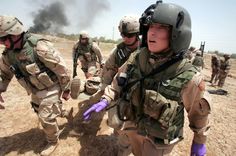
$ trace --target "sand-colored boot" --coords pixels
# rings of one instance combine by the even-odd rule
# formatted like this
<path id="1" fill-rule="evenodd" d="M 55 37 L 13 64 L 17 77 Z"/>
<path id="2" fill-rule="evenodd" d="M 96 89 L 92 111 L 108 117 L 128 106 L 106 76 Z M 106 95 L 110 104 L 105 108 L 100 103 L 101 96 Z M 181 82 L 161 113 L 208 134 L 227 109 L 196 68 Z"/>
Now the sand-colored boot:
<path id="1" fill-rule="evenodd" d="M 81 91 L 80 92 L 81 83 L 80 78 L 77 76 L 75 76 L 72 81 L 71 84 L 71 95 L 72 99 L 77 99 Z"/>

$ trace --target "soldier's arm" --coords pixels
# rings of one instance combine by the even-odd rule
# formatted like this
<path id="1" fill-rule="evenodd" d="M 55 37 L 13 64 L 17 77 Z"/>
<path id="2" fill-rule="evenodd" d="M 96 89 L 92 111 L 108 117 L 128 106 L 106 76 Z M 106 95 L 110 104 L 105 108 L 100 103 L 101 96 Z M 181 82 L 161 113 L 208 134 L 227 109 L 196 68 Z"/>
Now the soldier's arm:
<path id="1" fill-rule="evenodd" d="M 77 41 L 74 45 L 72 51 L 72 58 L 75 64 L 76 61 L 77 63 L 78 55 L 77 57 L 78 53 L 77 50 L 78 46 L 78 42 L 80 41 Z"/>
<path id="2" fill-rule="evenodd" d="M 231 65 L 230 60 L 228 60 L 226 65 L 226 69 L 225 72 L 228 73 L 229 73 L 230 69 L 231 69 Z"/>
<path id="3" fill-rule="evenodd" d="M 119 69 L 119 70 L 113 79 L 111 85 L 109 85 L 105 88 L 104 95 L 101 97 L 104 98 L 108 101 L 109 104 L 112 100 L 113 101 L 117 100 L 119 96 L 122 89 L 122 87 L 118 85 L 117 77 L 119 77 L 121 73 L 126 73 L 127 67 L 127 63 L 123 64 Z"/>
<path id="4" fill-rule="evenodd" d="M 122 75 L 127 74 L 127 70 L 130 65 L 135 65 L 137 63 L 134 58 L 135 58 L 136 55 L 132 56 L 134 57 L 129 57 L 129 59 L 119 68 L 117 73 L 113 79 L 112 83 L 110 84 L 112 85 L 110 85 L 105 88 L 104 95 L 102 97 L 106 99 L 110 104 L 110 102 L 118 99 L 122 90 L 122 86 L 119 86 L 118 83 L 118 77 L 120 77 Z"/>
<path id="5" fill-rule="evenodd" d="M 62 58 L 60 53 L 56 50 L 50 42 L 44 41 L 40 41 L 37 43 L 36 50 L 36 51 L 40 61 L 47 67 L 57 75 L 61 89 L 64 91 L 69 89 L 70 81 L 70 74 L 68 68 L 67 68 L 63 58 Z"/>
<path id="6" fill-rule="evenodd" d="M 0 58 L 0 92 L 4 92 L 6 91 L 9 84 L 14 75 L 11 71 L 10 69 L 10 65 L 7 59 L 3 54 Z"/>
<path id="7" fill-rule="evenodd" d="M 211 111 L 210 102 L 210 98 L 209 94 L 205 90 L 205 83 L 203 79 L 203 76 L 198 73 L 197 73 L 181 92 L 182 97 L 185 108 L 188 114 L 189 121 L 190 123 L 190 127 L 194 133 L 194 136 L 193 141 L 196 143 L 200 144 L 204 144 L 206 141 L 208 131 L 210 127 L 209 120 L 209 115 Z"/>
<path id="8" fill-rule="evenodd" d="M 101 52 L 101 50 L 98 45 L 94 42 L 92 44 L 92 48 L 95 53 L 97 55 L 100 65 L 103 61 L 103 58 Z"/>
<path id="9" fill-rule="evenodd" d="M 118 71 L 118 66 L 116 64 L 115 60 L 117 48 L 114 48 L 111 53 L 107 60 L 106 60 L 105 64 L 103 68 L 102 77 L 102 88 L 105 88 L 105 86 L 110 85 L 115 75 Z"/>

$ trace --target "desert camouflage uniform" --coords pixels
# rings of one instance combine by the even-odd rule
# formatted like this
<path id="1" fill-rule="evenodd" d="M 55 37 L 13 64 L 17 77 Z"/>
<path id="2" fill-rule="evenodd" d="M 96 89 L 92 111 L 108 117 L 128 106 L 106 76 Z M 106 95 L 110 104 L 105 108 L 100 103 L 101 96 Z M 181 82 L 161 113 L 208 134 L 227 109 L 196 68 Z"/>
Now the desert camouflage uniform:
<path id="1" fill-rule="evenodd" d="M 100 95 L 102 95 L 106 86 L 110 85 L 114 77 L 117 73 L 119 69 L 129 58 L 133 58 L 136 55 L 137 49 L 131 50 L 122 42 L 115 48 L 113 50 L 111 54 L 105 63 L 103 70 L 102 81 L 101 91 Z M 108 111 L 108 125 L 116 129 L 119 128 L 121 128 L 122 122 L 118 119 L 116 107 L 114 107 Z"/>
<path id="2" fill-rule="evenodd" d="M 185 55 L 185 59 L 186 58 L 191 62 L 192 62 L 195 56 L 194 53 L 196 50 L 196 48 L 194 47 L 190 47 L 187 51 Z"/>
<path id="3" fill-rule="evenodd" d="M 132 152 L 138 156 L 147 156 L 166 155 L 170 153 L 177 141 L 181 140 L 182 137 L 184 117 L 183 108 L 185 108 L 188 113 L 188 115 L 190 126 L 194 133 L 194 137 L 193 141 L 200 144 L 205 143 L 207 133 L 209 126 L 208 116 L 210 112 L 209 97 L 206 92 L 203 77 L 187 60 L 181 60 L 157 75 L 147 78 L 144 82 L 142 89 L 143 94 L 137 89 L 140 84 L 138 83 L 129 89 L 125 94 L 129 98 L 127 100 L 132 104 L 134 120 L 126 122 L 123 130 L 119 132 L 119 146 L 120 144 L 119 155 L 123 156 L 128 155 Z M 141 70 L 143 74 L 148 74 L 154 69 L 167 61 L 166 59 L 158 60 L 150 59 L 148 50 L 144 48 L 137 56 L 138 58 L 131 62 L 127 61 L 128 63 L 121 67 L 117 76 L 121 73 L 126 73 L 129 75 L 127 71 L 131 70 L 133 72 L 127 82 L 131 82 L 139 77 L 137 71 Z M 150 93 L 157 94 L 169 101 L 170 100 L 171 107 L 174 106 L 174 103 L 178 103 L 178 110 L 172 124 L 177 124 L 174 131 L 178 135 L 170 136 L 162 136 L 172 130 L 167 128 L 161 128 L 160 116 L 163 107 L 158 106 L 155 100 L 160 100 L 157 95 L 156 97 L 148 96 L 148 91 Z M 111 86 L 106 87 L 103 98 L 107 99 L 109 103 L 113 100 L 117 100 L 123 90 L 117 83 L 115 78 Z M 171 97 L 171 89 L 173 92 L 175 97 L 175 91 L 169 87 L 175 86 L 177 82 L 180 84 L 180 94 L 176 96 L 176 98 Z M 188 67 L 188 68 L 176 76 L 172 77 L 169 81 L 164 79 L 169 75 L 178 74 L 171 71 Z M 147 126 L 154 128 L 154 131 L 149 131 L 145 129 L 141 125 L 146 123 Z M 141 108 L 141 100 L 144 101 L 143 111 Z M 142 118 L 136 118 L 141 115 L 136 113 L 140 111 L 141 110 Z M 162 81 L 158 85 L 153 83 L 159 82 L 155 80 Z M 145 95 L 144 99 L 142 99 L 140 95 Z M 182 85 L 179 82 L 185 79 Z M 163 120 L 170 120 L 170 115 L 169 118 Z M 174 123 L 176 118 L 177 123 Z M 156 125 L 157 127 L 151 127 Z M 168 132 L 165 131 L 168 129 Z"/>
<path id="4" fill-rule="evenodd" d="M 218 79 L 220 68 L 220 59 L 215 55 L 213 55 L 211 59 L 211 65 L 212 71 L 210 83 L 214 83 L 213 82 L 215 83 Z"/>
<path id="5" fill-rule="evenodd" d="M 204 66 L 204 61 L 202 56 L 201 55 L 200 51 L 198 51 L 197 50 L 196 55 L 193 60 L 192 64 L 198 68 L 200 72 L 203 68 Z"/>
<path id="6" fill-rule="evenodd" d="M 134 55 L 136 54 L 134 54 L 137 49 L 137 48 L 132 50 L 130 49 L 123 43 L 123 42 L 118 45 L 117 46 L 117 47 L 113 49 L 111 54 L 106 61 L 104 67 L 103 66 L 102 83 L 102 90 L 104 90 L 106 86 L 110 85 L 114 77 L 118 71 L 119 68 L 127 61 L 131 54 Z"/>
<path id="7" fill-rule="evenodd" d="M 229 72 L 230 68 L 231 67 L 229 58 L 224 57 L 224 60 L 222 60 L 221 59 L 220 64 L 219 79 L 218 84 L 219 87 L 223 87 L 223 86 L 225 82 L 225 80 Z"/>
<path id="8" fill-rule="evenodd" d="M 97 73 L 99 69 L 98 68 L 102 63 L 103 59 L 101 53 L 101 51 L 99 47 L 95 42 L 90 41 L 89 40 L 87 45 L 85 45 L 81 44 L 79 40 L 75 45 L 73 49 L 73 58 L 77 61 L 79 60 L 81 64 L 81 68 L 86 75 L 88 74 L 89 76 L 93 76 Z M 99 64 L 99 65 L 97 64 L 98 62 Z M 89 78 L 87 76 L 85 77 Z"/>
<path id="9" fill-rule="evenodd" d="M 4 51 L 0 60 L 0 91 L 4 93 L 7 89 L 8 85 L 15 74 L 17 80 L 26 90 L 29 96 L 31 94 L 31 102 L 32 106 L 37 113 L 39 118 L 47 137 L 47 142 L 58 142 L 59 130 L 57 123 L 56 118 L 57 116 L 64 117 L 67 113 L 64 108 L 61 99 L 61 93 L 69 88 L 70 80 L 70 75 L 67 68 L 65 63 L 60 54 L 52 45 L 51 43 L 46 40 L 37 38 L 28 34 L 25 34 L 24 43 L 22 50 L 6 50 Z"/>

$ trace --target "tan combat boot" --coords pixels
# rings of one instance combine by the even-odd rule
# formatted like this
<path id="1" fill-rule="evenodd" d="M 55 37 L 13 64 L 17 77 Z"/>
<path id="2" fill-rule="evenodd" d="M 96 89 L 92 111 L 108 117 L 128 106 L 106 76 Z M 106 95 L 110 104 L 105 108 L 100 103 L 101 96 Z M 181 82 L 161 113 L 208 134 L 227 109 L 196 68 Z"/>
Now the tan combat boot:
<path id="1" fill-rule="evenodd" d="M 72 81 L 71 84 L 71 95 L 72 99 L 77 99 L 80 93 L 80 89 L 81 83 L 80 78 L 77 76 L 75 76 Z"/>
<path id="2" fill-rule="evenodd" d="M 70 94 L 72 99 L 77 99 L 81 91 L 80 92 L 81 83 L 80 79 L 77 75 L 76 78 L 75 76 L 71 82 L 71 93 Z"/>
<path id="3" fill-rule="evenodd" d="M 58 145 L 58 142 L 53 143 L 55 142 L 51 143 L 48 143 L 41 153 L 39 154 L 42 156 L 48 156 L 54 152 Z"/>

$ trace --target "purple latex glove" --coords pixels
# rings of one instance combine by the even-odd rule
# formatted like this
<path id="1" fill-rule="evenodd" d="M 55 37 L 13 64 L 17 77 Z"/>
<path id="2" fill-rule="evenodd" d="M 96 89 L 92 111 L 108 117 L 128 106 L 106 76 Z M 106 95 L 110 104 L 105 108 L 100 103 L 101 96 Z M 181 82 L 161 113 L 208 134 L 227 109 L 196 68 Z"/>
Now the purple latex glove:
<path id="1" fill-rule="evenodd" d="M 191 151 L 191 156 L 202 156 L 206 155 L 206 148 L 205 144 L 198 144 L 193 142 L 192 144 Z"/>
<path id="2" fill-rule="evenodd" d="M 90 117 L 91 113 L 95 111 L 95 112 L 99 112 L 103 110 L 108 104 L 108 101 L 105 99 L 101 99 L 100 102 L 94 104 L 83 114 L 84 120 L 88 120 Z"/>

